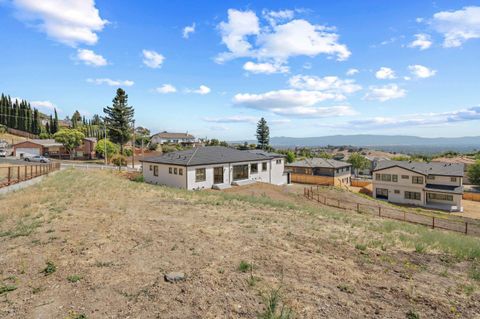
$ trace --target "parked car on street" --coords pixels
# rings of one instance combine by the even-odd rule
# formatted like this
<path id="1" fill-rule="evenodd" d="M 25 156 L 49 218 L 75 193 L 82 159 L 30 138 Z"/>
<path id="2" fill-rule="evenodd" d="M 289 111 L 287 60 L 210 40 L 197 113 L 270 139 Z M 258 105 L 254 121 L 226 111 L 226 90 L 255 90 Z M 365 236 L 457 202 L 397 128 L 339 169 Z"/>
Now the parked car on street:
<path id="1" fill-rule="evenodd" d="M 6 157 L 7 155 L 7 151 L 4 149 L 0 149 L 0 157 Z"/>
<path id="2" fill-rule="evenodd" d="M 49 162 L 51 161 L 47 158 L 46 157 L 37 155 L 38 156 L 26 157 L 24 159 L 25 161 L 30 162 L 51 163 Z"/>

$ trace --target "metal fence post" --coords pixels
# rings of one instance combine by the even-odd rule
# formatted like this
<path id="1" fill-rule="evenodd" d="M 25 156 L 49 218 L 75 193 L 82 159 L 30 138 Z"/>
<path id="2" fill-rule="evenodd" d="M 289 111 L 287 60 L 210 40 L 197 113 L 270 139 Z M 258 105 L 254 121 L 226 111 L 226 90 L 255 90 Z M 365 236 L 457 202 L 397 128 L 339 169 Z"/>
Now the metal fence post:
<path id="1" fill-rule="evenodd" d="M 381 218 L 381 206 L 379 206 L 378 209 L 378 213 Z"/>

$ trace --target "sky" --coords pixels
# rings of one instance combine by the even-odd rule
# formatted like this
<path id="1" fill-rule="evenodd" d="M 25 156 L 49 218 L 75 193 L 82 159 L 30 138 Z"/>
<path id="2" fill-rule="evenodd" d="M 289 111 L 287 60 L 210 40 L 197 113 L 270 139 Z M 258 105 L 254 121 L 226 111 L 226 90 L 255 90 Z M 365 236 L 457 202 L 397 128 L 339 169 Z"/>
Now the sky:
<path id="1" fill-rule="evenodd" d="M 110 105 L 118 87 L 125 89 L 134 108 L 136 124 L 149 128 L 154 133 L 159 131 L 188 132 L 200 137 L 234 140 L 254 139 L 257 120 L 264 116 L 270 127 L 270 135 L 298 137 L 355 134 L 416 135 L 426 137 L 452 137 L 480 135 L 480 1 L 367 1 L 172 1 L 0 0 L 0 91 L 14 97 L 26 99 L 48 115 L 56 107 L 60 117 L 71 116 L 75 110 L 88 117 L 102 113 L 105 106 Z"/>

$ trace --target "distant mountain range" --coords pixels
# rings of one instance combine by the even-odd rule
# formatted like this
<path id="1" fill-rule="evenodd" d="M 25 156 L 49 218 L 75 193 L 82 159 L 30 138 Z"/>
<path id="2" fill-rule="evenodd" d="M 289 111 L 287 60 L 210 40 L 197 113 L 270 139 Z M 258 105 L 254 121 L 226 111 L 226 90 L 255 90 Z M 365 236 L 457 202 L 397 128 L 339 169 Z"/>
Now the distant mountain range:
<path id="1" fill-rule="evenodd" d="M 343 146 L 345 145 L 359 147 L 367 147 L 398 151 L 401 150 L 415 151 L 425 147 L 429 152 L 447 150 L 467 150 L 480 149 L 480 136 L 449 138 L 427 138 L 414 136 L 396 135 L 337 135 L 317 137 L 271 137 L 270 144 L 275 147 L 294 147 L 298 146 L 319 147 L 330 145 L 337 146 Z M 247 142 L 252 143 L 256 143 L 256 141 L 252 140 Z"/>

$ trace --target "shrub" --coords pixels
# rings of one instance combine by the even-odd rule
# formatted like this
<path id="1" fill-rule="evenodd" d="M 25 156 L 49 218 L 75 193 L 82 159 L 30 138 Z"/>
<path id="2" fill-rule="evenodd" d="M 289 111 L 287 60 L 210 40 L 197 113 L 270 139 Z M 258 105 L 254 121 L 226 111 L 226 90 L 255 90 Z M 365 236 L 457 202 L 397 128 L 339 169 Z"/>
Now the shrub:
<path id="1" fill-rule="evenodd" d="M 130 157 L 134 154 L 133 153 L 132 149 L 124 149 L 123 151 L 123 155 L 129 157 Z"/>
<path id="2" fill-rule="evenodd" d="M 420 317 L 415 311 L 411 310 L 409 310 L 406 314 L 406 318 L 409 319 L 419 319 Z"/>
<path id="3" fill-rule="evenodd" d="M 125 156 L 117 154 L 113 156 L 111 161 L 114 165 L 119 166 L 126 166 L 127 164 L 127 160 Z"/>
<path id="4" fill-rule="evenodd" d="M 43 273 L 47 276 L 54 273 L 56 271 L 56 267 L 54 263 L 50 261 L 48 261 L 46 265 L 47 265 L 45 269 L 44 268 Z"/>
<path id="5" fill-rule="evenodd" d="M 239 265 L 238 270 L 242 272 L 246 272 L 251 271 L 253 267 L 252 266 L 252 265 L 247 262 L 242 260 Z"/>
<path id="6" fill-rule="evenodd" d="M 68 276 L 67 279 L 70 282 L 74 283 L 81 280 L 82 278 L 81 276 L 77 275 L 70 275 L 72 276 Z"/>
<path id="7" fill-rule="evenodd" d="M 4 286 L 0 286 L 0 295 L 5 294 L 5 293 L 13 291 L 17 289 L 17 287 L 13 285 L 6 285 Z"/>
<path id="8" fill-rule="evenodd" d="M 277 288 L 278 289 L 273 289 L 263 297 L 263 301 L 266 308 L 264 312 L 260 314 L 258 318 L 263 319 L 289 319 L 293 318 L 293 313 L 291 309 L 283 304 L 281 305 L 282 298 L 280 292 L 281 287 Z"/>

